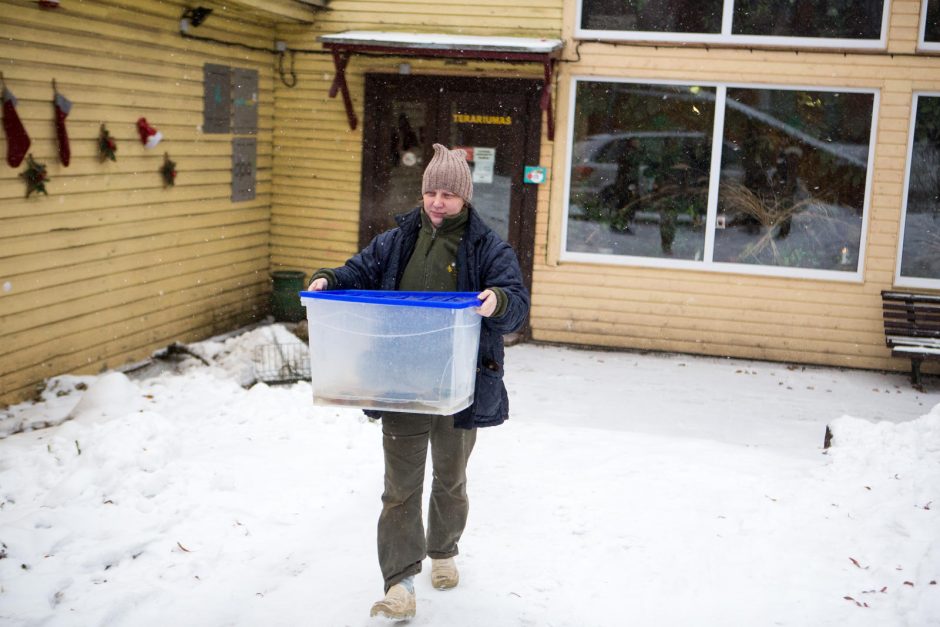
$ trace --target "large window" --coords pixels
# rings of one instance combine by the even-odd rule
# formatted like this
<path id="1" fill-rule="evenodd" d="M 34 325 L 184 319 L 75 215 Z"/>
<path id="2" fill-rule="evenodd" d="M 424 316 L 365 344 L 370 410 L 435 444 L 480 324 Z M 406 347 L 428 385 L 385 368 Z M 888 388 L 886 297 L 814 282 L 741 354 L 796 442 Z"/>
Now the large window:
<path id="1" fill-rule="evenodd" d="M 647 265 L 668 265 L 758 273 L 849 279 L 860 278 L 876 94 L 870 91 L 844 91 L 716 85 L 652 84 L 576 78 L 573 100 L 572 143 L 563 254 L 565 259 Z"/>
<path id="2" fill-rule="evenodd" d="M 721 34 L 723 0 L 663 0 L 658 2 L 641 0 L 582 0 L 580 25 L 583 30 L 641 32 Z"/>
<path id="3" fill-rule="evenodd" d="M 575 131 L 570 179 L 568 242 L 568 251 L 633 256 L 701 259 L 703 252 L 715 100 L 715 87 L 624 84 L 579 81 L 577 85 Z"/>
<path id="4" fill-rule="evenodd" d="M 923 50 L 929 50 L 940 51 L 940 0 L 923 0 L 923 4 L 921 18 L 921 27 L 919 41 L 919 47 Z"/>
<path id="5" fill-rule="evenodd" d="M 728 88 L 725 103 L 724 138 L 731 150 L 723 150 L 714 256 L 715 261 L 832 270 L 855 271 L 860 248 L 873 108 L 873 94 L 795 90 Z"/>
<path id="6" fill-rule="evenodd" d="M 916 94 L 913 103 L 912 121 L 908 155 L 898 265 L 896 283 L 904 286 L 940 289 L 940 94 L 930 94 Z"/>
<path id="7" fill-rule="evenodd" d="M 886 0 L 579 0 L 577 37 L 586 38 L 742 44 L 855 48 L 871 48 L 884 47 L 887 16 Z"/>

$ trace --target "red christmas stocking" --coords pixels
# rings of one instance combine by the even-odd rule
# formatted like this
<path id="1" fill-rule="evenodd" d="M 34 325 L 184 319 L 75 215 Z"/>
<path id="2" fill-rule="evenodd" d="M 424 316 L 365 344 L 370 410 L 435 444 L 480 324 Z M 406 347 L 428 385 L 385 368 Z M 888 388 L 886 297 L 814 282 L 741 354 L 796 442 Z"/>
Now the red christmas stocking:
<path id="1" fill-rule="evenodd" d="M 2 92 L 2 122 L 7 141 L 7 163 L 14 168 L 18 167 L 23 160 L 27 153 L 31 142 L 23 126 L 16 110 L 17 101 L 13 94 L 4 86 Z"/>
<path id="2" fill-rule="evenodd" d="M 70 160 L 70 145 L 65 123 L 65 120 L 71 109 L 72 103 L 57 91 L 54 98 L 55 118 L 55 123 L 59 155 L 62 165 L 68 167 Z"/>

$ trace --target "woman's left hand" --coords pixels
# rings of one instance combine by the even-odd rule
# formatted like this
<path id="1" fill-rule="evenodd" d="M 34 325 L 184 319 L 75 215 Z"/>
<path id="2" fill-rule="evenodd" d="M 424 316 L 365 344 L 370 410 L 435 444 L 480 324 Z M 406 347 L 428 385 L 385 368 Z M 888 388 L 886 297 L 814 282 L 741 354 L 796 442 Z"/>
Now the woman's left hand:
<path id="1" fill-rule="evenodd" d="M 477 295 L 477 298 L 482 301 L 482 305 L 475 309 L 478 314 L 484 317 L 490 317 L 496 309 L 498 301 L 495 293 L 491 289 L 487 289 Z"/>

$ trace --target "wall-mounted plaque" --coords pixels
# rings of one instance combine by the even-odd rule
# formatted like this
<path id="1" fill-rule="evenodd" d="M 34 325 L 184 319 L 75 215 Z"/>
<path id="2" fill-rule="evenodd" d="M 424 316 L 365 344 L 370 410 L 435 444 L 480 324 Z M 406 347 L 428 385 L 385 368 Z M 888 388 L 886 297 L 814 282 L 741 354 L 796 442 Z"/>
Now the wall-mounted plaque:
<path id="1" fill-rule="evenodd" d="M 258 72 L 254 70 L 232 68 L 232 103 L 233 111 L 231 132 L 235 134 L 257 134 L 258 116 Z"/>
<path id="2" fill-rule="evenodd" d="M 256 194 L 256 161 L 257 143 L 255 138 L 232 138 L 232 187 L 231 200 L 234 202 L 254 199 Z"/>
<path id="3" fill-rule="evenodd" d="M 231 67 L 212 64 L 204 64 L 204 112 L 203 133 L 230 133 L 232 112 L 231 83 Z"/>

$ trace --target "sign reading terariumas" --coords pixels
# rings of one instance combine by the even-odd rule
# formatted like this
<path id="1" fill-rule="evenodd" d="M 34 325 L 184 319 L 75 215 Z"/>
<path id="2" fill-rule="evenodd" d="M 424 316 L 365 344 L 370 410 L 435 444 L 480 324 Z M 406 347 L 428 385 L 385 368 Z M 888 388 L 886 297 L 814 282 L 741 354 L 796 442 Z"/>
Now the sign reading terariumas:
<path id="1" fill-rule="evenodd" d="M 512 125 L 512 120 L 511 116 L 481 115 L 456 113 L 452 114 L 453 123 L 487 124 L 504 125 Z"/>

